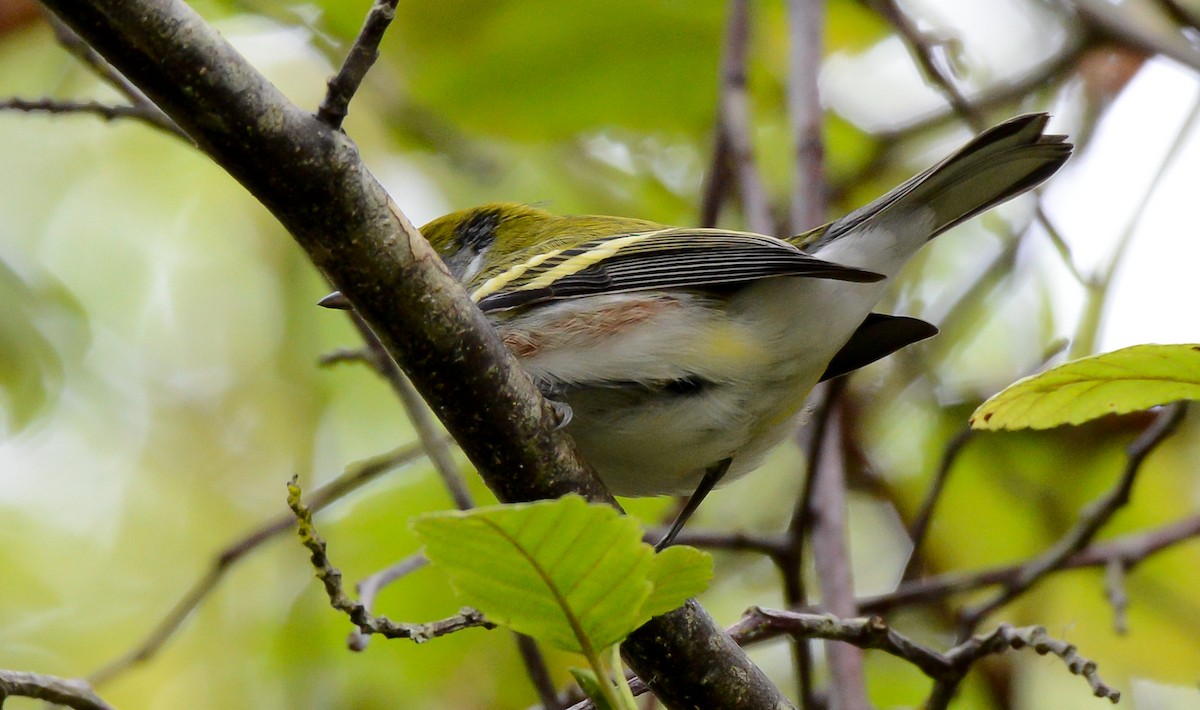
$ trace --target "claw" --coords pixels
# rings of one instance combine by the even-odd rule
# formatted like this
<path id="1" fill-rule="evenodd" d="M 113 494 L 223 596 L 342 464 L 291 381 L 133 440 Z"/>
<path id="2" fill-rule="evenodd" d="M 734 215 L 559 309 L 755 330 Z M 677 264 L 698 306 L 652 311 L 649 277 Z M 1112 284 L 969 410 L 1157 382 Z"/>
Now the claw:
<path id="1" fill-rule="evenodd" d="M 553 410 L 558 420 L 557 424 L 554 428 L 555 431 L 562 429 L 570 423 L 573 417 L 573 411 L 569 404 L 551 399 L 546 400 Z"/>
<path id="2" fill-rule="evenodd" d="M 319 306 L 332 309 L 347 310 L 352 310 L 353 307 L 349 300 L 339 291 L 334 291 L 317 302 Z"/>

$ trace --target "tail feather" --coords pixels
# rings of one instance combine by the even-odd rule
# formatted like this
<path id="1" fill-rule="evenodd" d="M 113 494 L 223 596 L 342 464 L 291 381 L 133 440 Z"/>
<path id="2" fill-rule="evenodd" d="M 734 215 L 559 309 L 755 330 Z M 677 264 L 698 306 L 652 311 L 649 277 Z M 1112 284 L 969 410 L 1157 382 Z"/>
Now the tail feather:
<path id="1" fill-rule="evenodd" d="M 854 230 L 865 221 L 884 218 L 887 211 L 902 212 L 919 207 L 930 210 L 934 216 L 933 228 L 927 233 L 930 238 L 1036 186 L 1056 172 L 1070 156 L 1073 147 L 1063 135 L 1043 134 L 1049 116 L 1043 113 L 1018 116 L 981 133 L 949 157 L 866 206 L 810 234 L 802 246 L 812 253 Z"/>

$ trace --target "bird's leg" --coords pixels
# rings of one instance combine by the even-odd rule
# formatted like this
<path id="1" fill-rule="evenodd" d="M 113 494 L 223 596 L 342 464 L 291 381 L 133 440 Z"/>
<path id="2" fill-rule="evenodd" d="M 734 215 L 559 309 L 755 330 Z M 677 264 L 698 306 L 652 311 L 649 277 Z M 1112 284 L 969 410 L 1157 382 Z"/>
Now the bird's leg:
<path id="1" fill-rule="evenodd" d="M 672 544 L 674 539 L 708 494 L 724 476 L 732 463 L 732 458 L 726 458 L 708 468 L 695 491 L 688 499 L 682 510 L 672 523 L 667 533 L 655 546 L 656 551 L 661 550 Z"/>

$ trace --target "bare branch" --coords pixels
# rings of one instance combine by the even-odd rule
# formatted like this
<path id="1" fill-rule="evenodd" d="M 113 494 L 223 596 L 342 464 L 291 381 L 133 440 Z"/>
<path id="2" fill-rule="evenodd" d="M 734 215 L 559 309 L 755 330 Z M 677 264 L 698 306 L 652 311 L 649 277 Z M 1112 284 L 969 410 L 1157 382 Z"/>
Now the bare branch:
<path id="1" fill-rule="evenodd" d="M 281 513 L 227 546 L 215 556 L 208 572 L 199 579 L 193 585 L 140 643 L 128 652 L 92 673 L 88 679 L 95 687 L 105 683 L 132 667 L 150 660 L 169 641 L 191 614 L 209 595 L 237 562 L 269 540 L 294 528 L 295 520 L 291 513 Z M 421 458 L 425 454 L 421 446 L 410 445 L 380 456 L 349 466 L 341 476 L 316 490 L 310 497 L 309 505 L 314 510 L 319 510 L 388 471 Z"/>
<path id="2" fill-rule="evenodd" d="M 843 390 L 844 381 L 837 378 L 826 385 L 814 415 L 808 426 L 809 437 L 806 448 L 808 468 L 800 494 L 795 503 L 786 534 L 786 554 L 777 556 L 776 561 L 783 579 L 784 599 L 789 608 L 798 608 L 809 604 L 804 577 L 804 545 L 812 524 L 816 494 L 816 472 L 823 458 L 823 450 L 828 444 L 827 430 L 833 416 L 836 403 Z M 792 637 L 792 649 L 802 707 L 812 707 L 815 690 L 812 677 L 812 649 L 807 639 Z"/>
<path id="3" fill-rule="evenodd" d="M 747 57 L 750 31 L 749 0 L 731 0 L 721 63 L 718 131 L 723 133 L 728 147 L 729 160 L 741 191 L 741 202 L 748 229 L 763 234 L 771 234 L 775 232 L 765 189 L 755 166 L 751 133 L 752 122 L 747 84 Z"/>
<path id="4" fill-rule="evenodd" d="M 847 618 L 858 615 L 848 545 L 847 499 L 844 462 L 840 444 L 841 430 L 836 417 L 830 417 L 824 433 L 827 444 L 821 449 L 819 458 L 811 459 L 810 476 L 815 478 L 811 505 L 812 523 L 811 541 L 815 566 L 821 590 L 822 606 L 835 615 Z M 826 643 L 830 682 L 829 690 L 833 706 L 848 709 L 869 708 L 862 651 L 851 647 Z M 831 396 L 841 390 L 840 386 L 831 389 Z"/>
<path id="5" fill-rule="evenodd" d="M 1115 558 L 1108 561 L 1105 567 L 1105 588 L 1106 596 L 1113 609 L 1113 619 L 1114 631 L 1120 635 L 1128 634 L 1128 623 L 1127 612 L 1129 601 L 1125 588 L 1126 565 L 1123 561 Z"/>
<path id="6" fill-rule="evenodd" d="M 187 5 L 177 0 L 46 0 L 46 4 L 189 133 L 202 149 L 272 211 L 306 251 L 367 320 L 453 434 L 466 443 L 464 450 L 504 500 L 517 500 L 581 491 L 594 500 L 613 500 L 578 459 L 566 434 L 555 430 L 556 415 L 437 256 L 366 168 L 350 139 L 290 102 Z M 513 470 L 525 471 L 527 476 L 511 476 Z"/>
<path id="7" fill-rule="evenodd" d="M 474 501 L 453 458 L 450 445 L 419 394 L 367 323 L 353 310 L 348 315 L 365 343 L 364 358 L 381 377 L 390 385 L 400 401 L 424 448 L 456 506 L 460 511 L 474 507 Z"/>
<path id="8" fill-rule="evenodd" d="M 536 641 L 530 637 L 523 634 L 514 633 L 518 649 L 533 685 L 538 694 L 543 710 L 556 710 L 564 705 L 560 700 L 544 658 Z"/>
<path id="9" fill-rule="evenodd" d="M 946 653 L 945 658 L 958 673 L 958 678 L 951 677 L 938 679 L 925 706 L 928 710 L 940 710 L 947 707 L 952 699 L 963 676 L 973 663 L 981 658 L 1013 649 L 1031 648 L 1040 655 L 1052 654 L 1062 659 L 1071 673 L 1083 676 L 1088 682 L 1095 696 L 1108 699 L 1114 704 L 1118 703 L 1122 693 L 1108 685 L 1099 677 L 1095 663 L 1080 656 L 1075 646 L 1049 636 L 1043 627 L 1032 627 L 1016 628 L 1003 623 L 991 634 L 974 637 L 965 641 Z"/>
<path id="10" fill-rule="evenodd" d="M 112 706 L 96 695 L 89 684 L 85 681 L 77 679 L 67 679 L 41 674 L 0 669 L 0 707 L 4 704 L 5 699 L 12 697 L 26 697 L 80 710 L 114 710 Z"/>
<path id="11" fill-rule="evenodd" d="M 882 613 L 904 606 L 934 602 L 956 594 L 996 585 L 1010 585 L 1015 583 L 1029 562 L 993 568 L 973 573 L 949 573 L 903 584 L 893 592 L 860 599 L 859 606 L 862 611 L 870 613 Z M 1200 514 L 1158 529 L 1129 535 L 1092 545 L 1068 557 L 1053 572 L 1090 567 L 1105 566 L 1112 560 L 1120 560 L 1128 570 L 1141 561 L 1161 551 L 1200 536 Z"/>
<path id="12" fill-rule="evenodd" d="M 54 31 L 56 39 L 61 46 L 91 69 L 96 75 L 123 95 L 132 105 L 128 108 L 133 112 L 124 117 L 136 118 L 167 133 L 191 143 L 191 138 L 170 118 L 130 81 L 110 64 L 70 28 L 53 14 L 45 13 L 48 23 Z"/>
<path id="13" fill-rule="evenodd" d="M 699 225 L 703 227 L 713 227 L 717 225 L 722 206 L 729 195 L 729 189 L 735 178 L 732 171 L 729 138 L 718 115 L 717 126 L 715 132 L 713 150 L 708 170 L 704 174 L 701 190 L 701 202 L 699 212 Z"/>
<path id="14" fill-rule="evenodd" d="M 941 459 L 929 489 L 926 494 L 910 527 L 909 534 L 912 545 L 912 551 L 901 578 L 903 582 L 912 579 L 920 569 L 921 561 L 920 553 L 934 513 L 953 465 L 974 435 L 974 430 L 968 428 L 962 430 L 949 441 L 943 450 Z"/>
<path id="15" fill-rule="evenodd" d="M 1147 429 L 1128 447 L 1126 465 L 1118 482 L 1110 492 L 1087 507 L 1074 527 L 1047 551 L 1022 567 L 1018 577 L 990 600 L 964 610 L 960 615 L 960 638 L 967 637 L 987 615 L 1003 606 L 1033 586 L 1049 572 L 1063 565 L 1070 556 L 1085 548 L 1102 528 L 1128 501 L 1135 481 L 1146 458 L 1176 430 L 1186 410 L 1186 404 L 1180 403 L 1165 408 L 1151 426 Z"/>
<path id="16" fill-rule="evenodd" d="M 879 11 L 895 28 L 913 56 L 926 79 L 941 91 L 956 115 L 976 132 L 981 132 L 988 127 L 985 119 L 977 107 L 971 103 L 957 87 L 949 75 L 938 63 L 935 56 L 939 49 L 945 49 L 948 41 L 932 38 L 922 32 L 893 0 L 873 0 Z M 1044 228 L 1052 244 L 1066 267 L 1081 284 L 1087 285 L 1088 281 L 1079 270 L 1061 233 L 1039 205 L 1034 216 Z"/>
<path id="17" fill-rule="evenodd" d="M 937 54 L 951 50 L 953 41 L 942 38 L 936 38 L 923 32 L 898 5 L 895 0 L 873 0 L 873 3 L 882 16 L 895 28 L 911 51 L 923 74 L 941 88 L 947 100 L 955 112 L 978 132 L 986 128 L 984 118 L 956 87 L 938 63 Z"/>
<path id="18" fill-rule="evenodd" d="M 362 607 L 368 612 L 373 612 L 375 599 L 380 591 L 388 585 L 427 565 L 429 561 L 422 553 L 415 553 L 397 563 L 366 577 L 355 585 Z M 370 636 L 358 629 L 354 629 L 348 637 L 347 644 L 351 651 L 364 651 L 368 644 Z"/>
<path id="19" fill-rule="evenodd" d="M 312 520 L 312 510 L 303 503 L 297 477 L 293 477 L 288 486 L 288 505 L 295 516 L 301 541 L 310 552 L 310 560 L 334 608 L 345 613 L 361 632 L 368 634 L 378 634 L 390 638 L 405 638 L 420 643 L 465 629 L 479 627 L 491 629 L 496 626 L 485 620 L 479 611 L 464 607 L 458 615 L 437 621 L 418 624 L 393 622 L 385 617 L 377 617 L 368 612 L 362 603 L 349 597 L 342 588 L 342 574 L 330 561 L 327 554 L 327 544 L 317 533 Z"/>
<path id="20" fill-rule="evenodd" d="M 1028 647 L 1043 655 L 1049 653 L 1061 658 L 1073 674 L 1084 676 L 1097 697 L 1106 697 L 1116 703 L 1121 694 L 1099 679 L 1094 663 L 1079 656 L 1074 646 L 1049 637 L 1043 627 L 1014 627 L 1004 624 L 989 634 L 973 637 L 942 653 L 919 644 L 891 628 L 879 617 L 844 619 L 829 615 L 808 614 L 751 607 L 730 633 L 741 642 L 761 641 L 784 634 L 842 642 L 859 648 L 880 650 L 910 662 L 936 683 L 927 708 L 945 708 L 959 682 L 977 661 L 987 656 Z"/>
<path id="21" fill-rule="evenodd" d="M 818 82 L 822 53 L 822 39 L 824 28 L 824 0 L 787 0 L 789 41 L 788 106 L 789 127 L 794 144 L 793 180 L 790 211 L 790 232 L 797 233 L 824 223 L 826 214 L 824 159 L 822 128 L 823 111 L 818 91 Z"/>
<path id="22" fill-rule="evenodd" d="M 317 118 L 333 128 L 340 128 L 348 112 L 349 103 L 369 70 L 379 56 L 378 48 L 385 32 L 395 16 L 397 0 L 376 0 L 366 18 L 363 25 L 338 73 L 328 81 L 328 91 L 318 110 Z"/>
<path id="23" fill-rule="evenodd" d="M 24 99 L 14 98 L 0 99 L 0 111 L 16 111 L 32 113 L 44 113 L 57 115 L 70 114 L 83 114 L 96 116 L 108 121 L 131 119 L 144 122 L 171 133 L 178 133 L 157 121 L 162 112 L 148 111 L 145 107 L 107 104 L 95 101 L 81 101 L 61 100 L 50 98 Z"/>
<path id="24" fill-rule="evenodd" d="M 1099 31 L 1116 39 L 1124 45 L 1134 47 L 1151 54 L 1160 54 L 1175 60 L 1195 71 L 1200 71 L 1200 50 L 1182 33 L 1164 33 L 1152 25 L 1137 22 L 1126 7 L 1093 0 L 1064 0 L 1064 4 L 1075 11 L 1081 19 Z"/>

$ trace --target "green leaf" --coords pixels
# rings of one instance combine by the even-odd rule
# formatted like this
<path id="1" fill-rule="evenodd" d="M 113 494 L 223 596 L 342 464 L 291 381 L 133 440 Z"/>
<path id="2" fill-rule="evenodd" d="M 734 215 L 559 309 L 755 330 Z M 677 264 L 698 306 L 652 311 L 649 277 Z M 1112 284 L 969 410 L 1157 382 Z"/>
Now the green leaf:
<path id="1" fill-rule="evenodd" d="M 1200 398 L 1200 344 L 1139 345 L 1070 362 L 1016 382 L 981 405 L 969 419 L 973 428 L 990 430 L 1027 428 L 1044 429 L 1066 424 L 1078 424 L 1111 413 L 1122 414 L 1176 401 Z"/>
<path id="2" fill-rule="evenodd" d="M 590 654 L 616 643 L 655 615 L 667 612 L 703 590 L 711 576 L 711 557 L 691 548 L 673 547 L 658 555 L 644 542 L 637 522 L 604 505 L 590 505 L 577 495 L 557 500 L 428 514 L 414 520 L 413 529 L 424 542 L 427 557 L 446 572 L 464 602 L 481 610 L 489 620 L 571 651 Z"/>
<path id="3" fill-rule="evenodd" d="M 659 552 L 654 558 L 654 564 L 648 576 L 653 585 L 651 594 L 643 606 L 643 611 L 648 614 L 648 618 L 660 615 L 676 609 L 686 600 L 706 588 L 713 575 L 713 564 L 711 555 L 695 548 L 687 546 L 671 546 Z"/>

